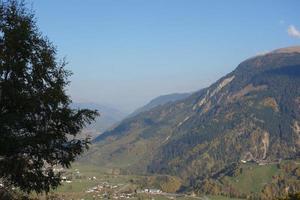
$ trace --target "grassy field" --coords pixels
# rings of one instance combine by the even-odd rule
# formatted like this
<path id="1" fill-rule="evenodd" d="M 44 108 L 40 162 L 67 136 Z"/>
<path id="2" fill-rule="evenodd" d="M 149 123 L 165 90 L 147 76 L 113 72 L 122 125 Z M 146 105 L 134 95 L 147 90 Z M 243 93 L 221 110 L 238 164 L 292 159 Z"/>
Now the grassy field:
<path id="1" fill-rule="evenodd" d="M 63 182 L 61 186 L 54 191 L 52 191 L 50 195 L 59 199 L 70 200 L 84 200 L 107 199 L 128 199 L 128 198 L 119 196 L 125 195 L 129 190 L 133 194 L 130 199 L 136 200 L 140 199 L 163 200 L 177 199 L 182 200 L 194 200 L 198 199 L 209 200 L 227 200 L 231 198 L 229 198 L 218 196 L 212 196 L 194 197 L 186 195 L 181 195 L 177 196 L 173 194 L 169 193 L 159 194 L 148 194 L 140 193 L 136 194 L 134 191 L 140 188 L 140 185 L 135 185 L 140 180 L 145 178 L 145 176 L 129 175 L 115 175 L 107 173 L 107 169 L 102 169 L 95 166 L 90 165 L 74 164 L 72 168 L 66 171 L 65 174 L 68 177 L 72 177 L 69 182 Z M 107 185 L 101 191 L 87 192 L 92 188 L 99 186 L 100 185 Z M 38 196 L 32 195 L 40 199 L 46 199 L 45 196 Z"/>
<path id="2" fill-rule="evenodd" d="M 244 193 L 249 193 L 253 192 L 256 193 L 260 192 L 264 185 L 267 183 L 271 182 L 273 176 L 279 172 L 279 171 L 276 164 L 265 165 L 263 166 L 259 166 L 256 164 L 246 164 L 242 165 L 242 173 L 236 177 L 232 177 L 228 178 L 230 182 L 231 185 L 238 190 L 243 192 Z"/>
<path id="3" fill-rule="evenodd" d="M 74 164 L 72 168 L 65 171 L 64 175 L 68 177 L 68 181 L 64 181 L 60 187 L 54 191 L 51 192 L 51 194 L 65 200 L 76 200 L 115 199 L 137 199 L 166 200 L 170 199 L 189 200 L 197 199 L 210 200 L 226 200 L 235 199 L 221 196 L 199 196 L 195 197 L 182 194 L 183 195 L 178 195 L 171 193 L 156 194 L 140 193 L 135 192 L 146 187 L 155 189 L 159 189 L 159 185 L 156 180 L 162 180 L 157 176 L 122 175 L 111 173 L 111 170 L 101 168 L 91 165 Z M 236 189 L 244 193 L 259 193 L 266 183 L 270 183 L 273 177 L 282 173 L 284 173 L 282 169 L 278 168 L 278 164 L 271 164 L 260 166 L 253 163 L 242 164 L 241 167 L 240 173 L 232 177 L 226 176 L 222 178 L 224 180 Z M 151 186 L 146 186 L 141 183 L 147 179 L 146 183 L 157 183 Z M 100 185 L 101 189 L 97 190 L 91 192 L 91 188 L 99 187 Z M 43 199 L 42 197 L 38 197 L 39 199 Z M 130 194 L 132 196 L 125 196 Z"/>
<path id="4" fill-rule="evenodd" d="M 221 196 L 208 196 L 208 199 L 211 200 L 240 200 L 242 199 L 232 198 Z"/>
<path id="5" fill-rule="evenodd" d="M 185 196 L 181 197 L 177 197 L 173 199 L 179 200 L 210 200 L 240 200 L 242 199 L 231 198 L 220 196 L 204 196 L 194 197 L 188 196 Z M 149 196 L 143 195 L 145 196 L 141 196 L 138 198 L 136 199 L 144 199 L 165 200 L 169 200 L 173 198 L 170 197 L 161 195 Z"/>

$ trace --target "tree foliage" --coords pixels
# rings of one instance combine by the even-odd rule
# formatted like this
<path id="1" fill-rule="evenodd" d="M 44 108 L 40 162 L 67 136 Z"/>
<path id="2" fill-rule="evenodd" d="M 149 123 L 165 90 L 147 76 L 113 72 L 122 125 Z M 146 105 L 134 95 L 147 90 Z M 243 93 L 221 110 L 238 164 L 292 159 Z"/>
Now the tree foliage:
<path id="1" fill-rule="evenodd" d="M 70 108 L 71 99 L 66 93 L 66 87 L 69 83 L 68 78 L 71 73 L 65 69 L 66 61 L 57 59 L 57 51 L 53 44 L 45 37 L 39 31 L 35 21 L 33 12 L 26 9 L 24 3 L 16 0 L 0 1 L 0 177 L 4 183 L 18 187 L 25 192 L 35 191 L 39 192 L 47 191 L 58 186 L 60 182 L 60 174 L 54 172 L 53 167 L 59 165 L 66 167 L 70 167 L 71 162 L 88 147 L 89 139 L 78 139 L 77 135 L 84 126 L 92 121 L 98 115 L 97 111 L 85 109 L 75 110 Z"/>

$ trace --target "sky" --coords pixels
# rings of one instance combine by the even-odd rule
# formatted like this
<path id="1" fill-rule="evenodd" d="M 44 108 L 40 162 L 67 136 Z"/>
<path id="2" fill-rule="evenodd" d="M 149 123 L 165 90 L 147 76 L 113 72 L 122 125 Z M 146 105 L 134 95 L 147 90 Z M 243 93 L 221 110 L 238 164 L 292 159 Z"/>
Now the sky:
<path id="1" fill-rule="evenodd" d="M 108 105 L 129 112 L 145 104 L 155 97 L 165 94 L 181 92 L 192 92 L 208 86 L 215 81 L 233 70 L 239 63 L 247 58 L 278 48 L 296 45 L 300 45 L 300 0 L 168 0 L 31 0 L 27 0 L 28 6 L 33 8 L 40 31 L 54 43 L 58 50 L 59 58 L 67 57 L 68 67 L 73 73 L 68 91 L 74 102 L 91 102 Z"/>

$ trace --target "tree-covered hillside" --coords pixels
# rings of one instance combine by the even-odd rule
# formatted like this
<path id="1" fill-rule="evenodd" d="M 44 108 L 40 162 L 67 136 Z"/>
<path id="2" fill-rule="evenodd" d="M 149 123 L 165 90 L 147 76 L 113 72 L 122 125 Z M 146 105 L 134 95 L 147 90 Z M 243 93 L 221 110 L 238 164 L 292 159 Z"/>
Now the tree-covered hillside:
<path id="1" fill-rule="evenodd" d="M 185 99 L 154 108 L 125 120 L 112 130 L 105 133 L 98 138 L 98 142 L 83 160 L 104 166 L 120 168 L 125 172 L 153 173 L 168 174 L 178 176 L 188 185 L 195 186 L 197 182 L 216 177 L 230 166 L 243 162 L 254 162 L 258 164 L 265 164 L 276 162 L 281 159 L 295 159 L 299 157 L 300 147 L 300 48 L 295 48 L 291 51 L 277 51 L 261 56 L 254 57 L 243 62 L 233 71 L 210 86 L 195 93 Z"/>

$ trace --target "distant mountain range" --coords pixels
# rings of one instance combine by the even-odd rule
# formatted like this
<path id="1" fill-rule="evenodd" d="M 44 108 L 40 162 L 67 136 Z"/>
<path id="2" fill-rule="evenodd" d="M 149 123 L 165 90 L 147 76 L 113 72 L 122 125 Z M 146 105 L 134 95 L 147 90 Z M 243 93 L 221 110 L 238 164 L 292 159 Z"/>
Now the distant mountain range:
<path id="1" fill-rule="evenodd" d="M 165 104 L 173 102 L 184 99 L 184 98 L 188 97 L 191 93 L 172 93 L 174 94 L 169 94 L 160 96 L 155 98 L 149 102 L 149 103 L 144 106 L 140 108 L 139 108 L 131 114 L 130 113 L 129 117 L 132 117 L 140 113 L 148 111 L 158 106 L 161 106 Z"/>
<path id="2" fill-rule="evenodd" d="M 129 115 L 128 114 L 110 106 L 107 106 L 95 103 L 72 103 L 72 107 L 77 109 L 81 109 L 85 108 L 99 111 L 100 115 L 92 124 L 87 126 L 83 131 L 84 135 L 88 135 L 94 138 L 113 127 L 123 120 L 123 119 L 132 117 L 138 114 L 149 110 L 155 107 L 159 106 L 179 100 L 189 96 L 189 93 L 175 93 L 173 94 L 163 95 L 156 98 L 152 100 L 147 104 L 143 107 L 139 108 Z"/>
<path id="3" fill-rule="evenodd" d="M 109 128 L 111 127 L 118 122 L 119 122 L 127 116 L 127 114 L 115 108 L 108 106 L 102 105 L 95 103 L 80 103 L 76 102 L 71 105 L 74 108 L 84 109 L 85 108 L 99 111 L 100 115 L 92 124 L 86 127 L 83 131 L 85 133 L 89 135 L 93 138 L 97 136 L 105 131 Z"/>
<path id="4" fill-rule="evenodd" d="M 299 158 L 300 154 L 300 47 L 291 47 L 277 50 L 264 55 L 258 56 L 245 60 L 233 71 L 223 77 L 210 86 L 190 95 L 182 96 L 176 101 L 157 106 L 147 105 L 131 117 L 125 119 L 111 130 L 105 132 L 96 138 L 97 142 L 82 160 L 102 167 L 117 168 L 126 173 L 145 173 L 174 175 L 181 179 L 186 188 L 203 189 L 202 187 L 207 186 L 204 191 L 212 192 L 211 185 L 207 180 L 216 180 L 220 175 L 242 163 L 252 162 L 262 165 L 282 160 L 294 160 Z M 293 185 L 286 181 L 279 187 L 296 188 L 298 184 L 300 190 L 300 181 Z"/>

